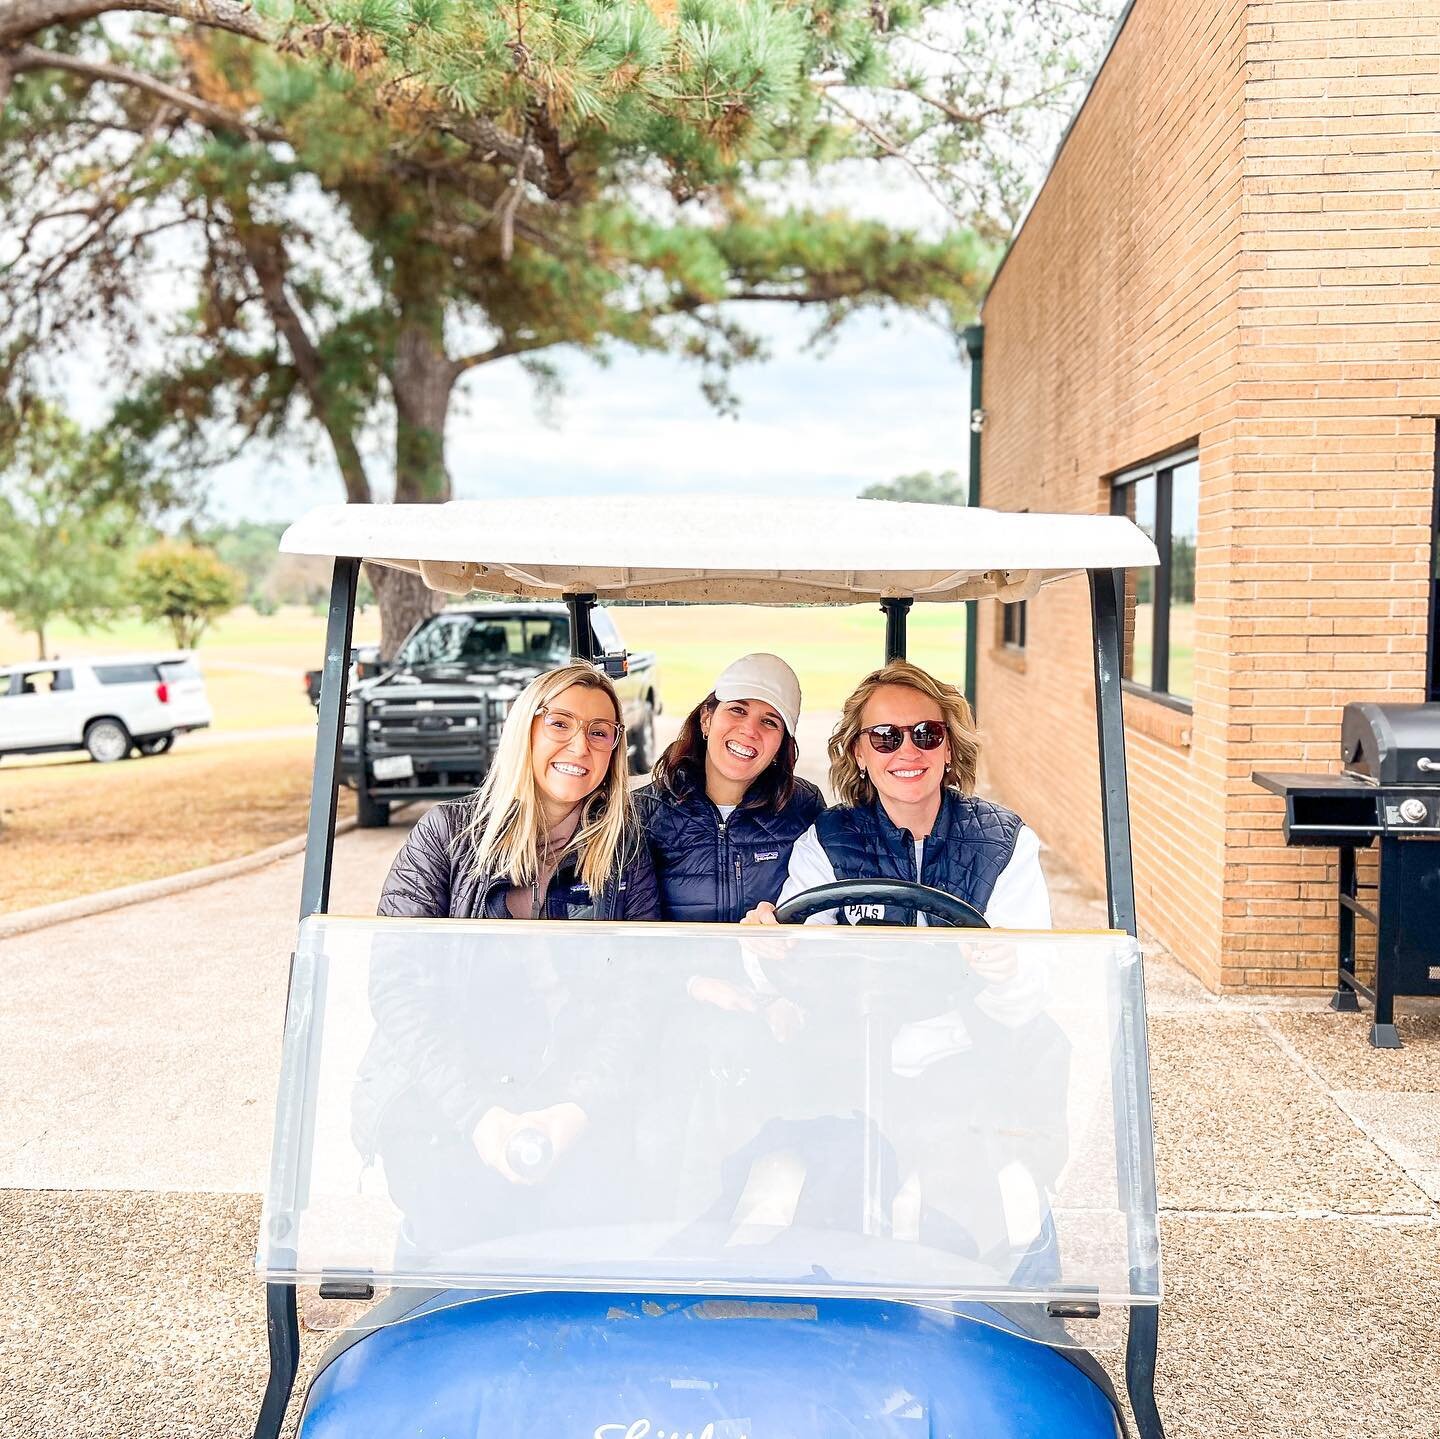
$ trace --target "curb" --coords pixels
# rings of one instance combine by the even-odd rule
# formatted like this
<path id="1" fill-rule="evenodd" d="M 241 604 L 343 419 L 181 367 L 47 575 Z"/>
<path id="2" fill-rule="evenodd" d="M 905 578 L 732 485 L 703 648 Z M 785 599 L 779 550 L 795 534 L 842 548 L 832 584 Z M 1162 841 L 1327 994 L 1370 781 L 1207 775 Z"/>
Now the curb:
<path id="1" fill-rule="evenodd" d="M 0 939 L 6 938 L 200 887 L 263 867 L 275 861 L 303 852 L 307 838 L 303 834 L 276 843 L 254 853 L 201 868 L 0 916 Z M 357 821 L 351 816 L 336 823 L 335 832 L 337 836 L 355 828 Z"/>

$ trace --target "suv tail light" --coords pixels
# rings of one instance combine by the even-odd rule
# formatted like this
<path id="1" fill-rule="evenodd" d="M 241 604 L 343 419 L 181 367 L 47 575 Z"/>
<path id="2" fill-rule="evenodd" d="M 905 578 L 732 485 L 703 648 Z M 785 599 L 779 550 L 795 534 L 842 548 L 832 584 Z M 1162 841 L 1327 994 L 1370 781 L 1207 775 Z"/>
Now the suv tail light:
<path id="1" fill-rule="evenodd" d="M 168 703 L 169 697 L 168 684 L 163 681 L 156 685 L 156 698 L 159 703 L 163 704 Z"/>

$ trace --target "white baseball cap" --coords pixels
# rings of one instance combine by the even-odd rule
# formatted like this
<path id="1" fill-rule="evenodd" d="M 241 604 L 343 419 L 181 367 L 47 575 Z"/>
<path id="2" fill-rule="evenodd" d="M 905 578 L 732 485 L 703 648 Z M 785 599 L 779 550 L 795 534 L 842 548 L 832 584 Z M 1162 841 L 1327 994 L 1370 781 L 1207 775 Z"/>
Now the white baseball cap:
<path id="1" fill-rule="evenodd" d="M 794 738 L 801 707 L 801 691 L 797 677 L 788 664 L 777 656 L 769 653 L 754 653 L 742 657 L 727 667 L 716 680 L 713 693 L 719 701 L 757 699 L 770 703 L 781 716 L 790 735 Z"/>

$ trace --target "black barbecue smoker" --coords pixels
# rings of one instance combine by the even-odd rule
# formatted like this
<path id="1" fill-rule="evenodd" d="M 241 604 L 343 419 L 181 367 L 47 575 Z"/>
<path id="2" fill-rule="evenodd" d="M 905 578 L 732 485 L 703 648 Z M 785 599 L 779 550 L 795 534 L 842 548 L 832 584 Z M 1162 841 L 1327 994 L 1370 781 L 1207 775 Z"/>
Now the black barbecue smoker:
<path id="1" fill-rule="evenodd" d="M 1288 845 L 1338 847 L 1338 935 L 1337 986 L 1331 1008 L 1357 1011 L 1361 995 L 1374 1005 L 1370 1041 L 1377 1048 L 1400 1047 L 1392 1009 L 1395 997 L 1440 997 L 1440 771 L 1440 703 L 1389 705 L 1356 701 L 1344 707 L 1341 732 L 1341 774 L 1253 772 L 1253 782 L 1285 799 L 1284 834 Z M 1373 988 L 1356 977 L 1356 915 L 1376 927 L 1376 952 Z M 1357 880 L 1356 851 L 1379 843 L 1378 879 L 1372 885 Z"/>

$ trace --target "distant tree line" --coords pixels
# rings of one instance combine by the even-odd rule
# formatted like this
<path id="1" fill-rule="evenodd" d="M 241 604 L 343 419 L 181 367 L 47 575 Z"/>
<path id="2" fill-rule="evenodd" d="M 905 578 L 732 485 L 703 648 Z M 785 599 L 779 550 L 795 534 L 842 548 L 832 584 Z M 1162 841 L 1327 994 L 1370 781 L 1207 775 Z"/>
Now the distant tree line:
<path id="1" fill-rule="evenodd" d="M 928 471 L 922 471 L 871 485 L 860 492 L 860 498 L 951 505 L 968 505 L 968 482 L 961 480 L 956 471 L 947 470 L 938 474 Z"/>

